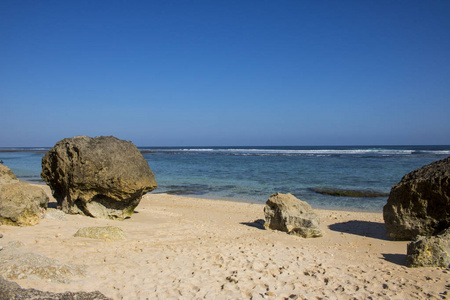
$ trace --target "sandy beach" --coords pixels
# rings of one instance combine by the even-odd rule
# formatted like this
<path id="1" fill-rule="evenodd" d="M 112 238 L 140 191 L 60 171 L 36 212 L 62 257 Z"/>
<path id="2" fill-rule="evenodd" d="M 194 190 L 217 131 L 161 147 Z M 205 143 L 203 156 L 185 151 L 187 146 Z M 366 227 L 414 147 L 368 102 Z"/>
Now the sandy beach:
<path id="1" fill-rule="evenodd" d="M 386 235 L 381 213 L 370 213 L 318 210 L 324 237 L 313 239 L 305 239 L 277 231 L 264 230 L 262 225 L 264 217 L 263 205 L 238 202 L 190 198 L 165 194 L 146 194 L 132 217 L 123 221 L 113 221 L 66 214 L 66 220 L 42 219 L 38 225 L 31 227 L 0 226 L 0 232 L 4 235 L 0 243 L 6 249 L 14 241 L 23 242 L 20 251 L 41 254 L 56 260 L 61 264 L 68 264 L 85 267 L 85 274 L 70 277 L 65 281 L 50 280 L 31 276 L 13 281 L 24 287 L 56 292 L 73 291 L 98 291 L 113 299 L 446 299 L 450 281 L 450 270 L 439 268 L 426 268 L 412 269 L 405 266 L 407 242 L 392 241 Z M 125 232 L 126 240 L 108 241 L 73 236 L 78 229 L 88 226 L 118 226 Z M 49 195 L 49 187 L 42 186 Z M 50 206 L 56 205 L 52 197 Z"/>

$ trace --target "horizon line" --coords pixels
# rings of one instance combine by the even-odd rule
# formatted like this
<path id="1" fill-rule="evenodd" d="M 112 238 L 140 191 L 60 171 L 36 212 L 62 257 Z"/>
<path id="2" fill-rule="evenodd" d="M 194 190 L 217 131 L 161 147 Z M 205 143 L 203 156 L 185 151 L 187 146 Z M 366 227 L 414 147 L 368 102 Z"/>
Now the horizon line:
<path id="1" fill-rule="evenodd" d="M 238 147 L 300 147 L 380 147 L 384 146 L 391 147 L 405 147 L 412 146 L 410 147 L 433 146 L 446 146 L 450 147 L 450 144 L 364 144 L 349 144 L 331 145 L 333 144 L 325 145 L 176 145 L 172 146 L 164 145 L 149 146 L 149 145 L 144 146 L 135 144 L 136 147 L 141 148 L 181 148 L 192 147 L 199 148 L 212 147 L 216 148 L 221 147 L 225 148 Z M 4 149 L 23 148 L 51 148 L 54 146 L 0 146 L 0 149 Z"/>

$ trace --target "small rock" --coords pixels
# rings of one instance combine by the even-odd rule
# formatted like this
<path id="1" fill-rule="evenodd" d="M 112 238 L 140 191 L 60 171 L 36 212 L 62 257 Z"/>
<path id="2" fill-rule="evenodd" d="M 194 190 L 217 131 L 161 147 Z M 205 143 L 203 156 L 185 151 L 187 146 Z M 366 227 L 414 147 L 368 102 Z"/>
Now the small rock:
<path id="1" fill-rule="evenodd" d="M 123 240 L 125 239 L 125 236 L 123 230 L 117 227 L 113 226 L 108 226 L 106 227 L 87 227 L 79 229 L 74 235 L 76 237 L 84 237 L 89 238 L 106 240 L 110 241 Z"/>
<path id="2" fill-rule="evenodd" d="M 31 278 L 40 278 L 45 280 L 49 280 L 57 282 L 67 283 L 74 279 L 84 278 L 86 274 L 86 270 L 87 266 L 80 265 L 64 264 L 59 263 L 58 261 L 41 254 L 28 252 L 23 252 L 21 249 L 9 244 L 0 252 L 0 277 L 11 280 Z"/>
<path id="3" fill-rule="evenodd" d="M 61 210 L 56 209 L 52 208 L 48 208 L 46 212 L 44 214 L 44 218 L 49 219 L 63 221 L 67 221 L 66 214 Z"/>
<path id="4" fill-rule="evenodd" d="M 408 267 L 437 267 L 450 268 L 450 228 L 448 228 L 436 236 L 430 237 L 420 236 L 408 244 L 407 249 L 407 258 L 406 263 Z"/>
<path id="5" fill-rule="evenodd" d="M 319 226 L 320 222 L 319 218 L 308 203 L 300 200 L 291 194 L 276 193 L 269 198 L 264 208 L 264 212 L 266 221 L 264 225 L 265 229 L 270 229 L 284 231 L 288 233 L 306 238 L 317 237 L 324 236 Z"/>
<path id="6" fill-rule="evenodd" d="M 103 300 L 110 299 L 101 293 L 97 291 L 91 292 L 85 292 L 81 291 L 77 292 L 71 292 L 57 293 L 42 291 L 30 288 L 31 289 L 24 289 L 20 287 L 17 283 L 0 278 L 0 299 L 29 299 L 27 300 L 36 299 L 61 300 L 66 299 L 94 299 Z"/>
<path id="7" fill-rule="evenodd" d="M 5 184 L 1 186 L 0 201 L 0 223 L 5 225 L 22 226 L 29 226 L 36 225 L 39 221 L 43 211 L 48 205 L 49 198 L 41 188 L 25 183 L 19 182 L 15 183 Z"/>
<path id="8" fill-rule="evenodd" d="M 0 185 L 5 184 L 15 183 L 19 182 L 19 181 L 14 173 L 6 166 L 2 164 L 0 164 Z"/>
<path id="9" fill-rule="evenodd" d="M 23 242 L 19 241 L 11 241 L 8 243 L 8 247 L 19 248 L 24 246 L 25 244 Z"/>
<path id="10" fill-rule="evenodd" d="M 0 238 L 3 238 L 3 234 L 0 233 Z"/>

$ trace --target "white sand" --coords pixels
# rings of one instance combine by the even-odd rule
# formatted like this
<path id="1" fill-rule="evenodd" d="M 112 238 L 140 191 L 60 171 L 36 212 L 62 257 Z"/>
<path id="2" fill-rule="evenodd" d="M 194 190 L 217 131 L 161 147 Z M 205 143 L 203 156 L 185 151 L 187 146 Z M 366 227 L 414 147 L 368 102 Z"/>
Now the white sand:
<path id="1" fill-rule="evenodd" d="M 382 214 L 318 210 L 325 237 L 314 239 L 305 239 L 280 232 L 261 229 L 261 225 L 253 221 L 264 219 L 263 205 L 213 200 L 196 199 L 164 194 L 145 195 L 132 218 L 122 221 L 112 221 L 67 214 L 68 221 L 44 219 L 37 226 L 21 228 L 10 226 L 0 226 L 0 232 L 5 235 L 0 241 L 0 245 L 5 245 L 10 241 L 18 240 L 24 243 L 22 251 L 40 253 L 56 259 L 61 263 L 88 265 L 86 277 L 65 283 L 29 278 L 15 281 L 25 288 L 34 288 L 56 292 L 97 290 L 114 299 L 263 299 L 442 299 L 450 281 L 449 270 L 438 268 L 411 269 L 404 266 L 407 242 L 390 241 L 385 234 Z M 109 226 L 118 226 L 126 232 L 126 240 L 111 242 L 72 236 L 79 228 L 89 226 Z"/>

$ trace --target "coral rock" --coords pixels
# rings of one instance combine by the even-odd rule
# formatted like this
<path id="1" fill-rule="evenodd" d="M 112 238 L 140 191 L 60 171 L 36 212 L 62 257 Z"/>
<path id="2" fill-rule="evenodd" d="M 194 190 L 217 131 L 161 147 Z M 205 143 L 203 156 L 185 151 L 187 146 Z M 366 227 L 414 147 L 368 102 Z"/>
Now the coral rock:
<path id="1" fill-rule="evenodd" d="M 398 184 L 392 187 L 387 203 L 382 210 L 388 236 L 397 240 L 411 240 L 418 236 L 433 236 L 450 226 L 450 157 L 430 164 L 414 171 L 404 176 Z"/>
<path id="2" fill-rule="evenodd" d="M 288 233 L 306 238 L 324 236 L 319 226 L 320 222 L 319 218 L 308 203 L 300 200 L 291 194 L 276 193 L 269 198 L 264 209 L 265 217 L 266 221 L 264 225 L 265 229 L 271 229 L 283 231 Z"/>
<path id="3" fill-rule="evenodd" d="M 19 183 L 5 184 L 0 186 L 0 223 L 6 225 L 25 226 L 29 226 L 38 224 L 43 212 L 47 207 L 49 198 L 41 188 L 26 183 L 18 182 Z"/>
<path id="4" fill-rule="evenodd" d="M 147 162 L 134 144 L 114 137 L 100 137 L 92 138 L 85 136 L 76 137 L 62 140 L 46 153 L 42 160 L 42 168 L 41 177 L 50 187 L 59 206 L 65 213 L 85 215 L 100 218 L 121 220 L 132 215 L 144 194 L 157 188 L 154 175 Z"/>
<path id="5" fill-rule="evenodd" d="M 420 236 L 408 244 L 407 249 L 407 259 L 406 263 L 408 267 L 437 267 L 450 268 L 450 227 L 436 236 L 428 237 Z"/>

